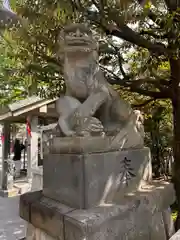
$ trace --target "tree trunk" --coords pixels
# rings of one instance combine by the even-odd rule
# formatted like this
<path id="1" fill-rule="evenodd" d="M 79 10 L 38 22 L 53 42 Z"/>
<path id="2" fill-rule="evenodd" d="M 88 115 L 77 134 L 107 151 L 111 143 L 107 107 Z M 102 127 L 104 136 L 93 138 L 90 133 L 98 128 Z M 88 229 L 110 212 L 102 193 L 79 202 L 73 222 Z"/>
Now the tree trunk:
<path id="1" fill-rule="evenodd" d="M 176 230 L 180 229 L 180 59 L 174 60 L 176 59 L 171 59 L 170 62 L 171 70 L 172 90 L 172 103 L 173 109 L 174 135 L 173 151 L 174 157 L 174 167 L 173 180 L 176 193 L 177 200 L 178 214 L 175 225 Z"/>

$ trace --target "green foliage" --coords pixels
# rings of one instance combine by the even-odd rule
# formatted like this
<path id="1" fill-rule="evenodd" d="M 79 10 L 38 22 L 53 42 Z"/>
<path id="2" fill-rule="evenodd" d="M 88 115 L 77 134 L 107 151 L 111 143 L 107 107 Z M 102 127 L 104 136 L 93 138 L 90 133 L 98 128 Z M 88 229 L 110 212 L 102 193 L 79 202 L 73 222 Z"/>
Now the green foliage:
<path id="1" fill-rule="evenodd" d="M 35 0 L 20 0 L 13 3 L 12 7 L 18 14 L 24 18 L 24 24 L 22 28 L 11 31 L 12 39 L 17 42 L 14 50 L 8 49 L 12 56 L 18 62 L 22 63 L 21 69 L 18 70 L 20 79 L 26 79 L 26 85 L 28 85 L 29 92 L 32 92 L 32 87 L 43 95 L 53 96 L 59 94 L 64 90 L 63 81 L 62 66 L 61 61 L 58 56 L 58 50 L 57 41 L 59 32 L 62 27 L 69 22 L 78 21 L 90 22 L 92 29 L 101 34 L 102 42 L 101 54 L 100 58 L 101 66 L 108 77 L 115 80 L 116 84 L 121 85 L 131 91 L 152 97 L 154 91 L 156 93 L 154 98 L 161 98 L 164 96 L 168 97 L 166 87 L 169 82 L 169 70 L 163 69 L 168 61 L 167 56 L 160 56 L 148 51 L 149 42 L 154 43 L 154 46 L 158 44 L 157 48 L 168 43 L 168 39 L 167 35 L 174 31 L 170 40 L 173 50 L 174 57 L 178 57 L 178 45 L 179 43 L 177 31 L 179 28 L 178 22 L 174 25 L 174 18 L 177 17 L 177 11 L 172 12 L 168 12 L 160 1 L 153 1 L 153 5 L 156 2 L 156 9 L 147 0 L 144 8 L 140 8 L 135 1 L 108 1 L 103 3 L 103 1 L 79 1 L 79 5 L 65 0 L 61 1 L 55 0 L 51 1 Z M 131 43 L 134 43 L 135 36 L 138 41 L 138 35 L 131 31 L 127 27 L 124 23 L 138 23 L 135 30 L 143 37 L 136 43 L 144 46 L 143 40 L 149 41 L 145 50 L 136 46 L 132 51 L 132 44 L 128 44 L 127 42 L 117 41 L 117 37 L 122 38 L 126 40 L 131 38 Z M 95 3 L 99 13 L 89 9 Z M 123 28 L 123 35 L 118 35 L 118 30 Z M 115 40 L 113 32 L 115 28 L 117 33 Z M 126 19 L 123 14 L 131 14 Z M 111 72 L 107 69 L 107 65 L 111 67 Z M 123 66 L 129 64 L 128 70 Z M 106 36 L 107 32 L 110 35 Z M 117 83 L 118 78 L 120 83 Z M 125 81 L 121 82 L 122 78 Z M 144 80 L 142 83 L 142 76 Z"/>
<path id="2" fill-rule="evenodd" d="M 175 222 L 175 221 L 177 217 L 177 210 L 173 212 L 172 213 L 172 218 L 174 222 Z"/>
<path id="3" fill-rule="evenodd" d="M 20 67 L 20 63 L 17 62 L 15 58 L 10 55 L 8 49 L 12 51 L 13 50 L 13 46 L 10 42 L 3 39 L 1 39 L 0 46 L 0 90 L 1 88 L 0 95 L 0 104 L 4 104 L 24 98 L 26 95 L 26 91 L 25 88 L 27 87 L 22 85 L 25 83 L 24 78 L 23 81 L 19 78 L 17 73 Z M 7 34 L 4 33 L 5 36 L 7 37 Z"/>
<path id="4" fill-rule="evenodd" d="M 158 177 L 162 174 L 165 174 L 164 170 L 165 170 L 164 166 L 165 166 L 164 160 L 170 157 L 172 146 L 173 148 L 173 137 L 172 124 L 173 126 L 172 117 L 172 109 L 170 101 L 160 101 L 147 105 L 144 110 L 145 116 L 145 120 L 144 124 L 145 128 L 145 142 L 146 146 L 150 147 L 151 151 L 153 167 L 153 173 L 154 171 L 156 177 Z"/>
<path id="5" fill-rule="evenodd" d="M 63 78 L 62 65 L 58 55 L 58 50 L 57 43 L 58 35 L 63 26 L 69 22 L 73 21 L 72 10 L 71 6 L 64 8 L 62 2 L 61 4 L 57 1 L 50 2 L 41 0 L 37 1 L 25 0 L 27 1 L 17 1 L 15 6 L 13 6 L 16 12 L 23 17 L 23 27 L 10 29 L 8 36 L 3 37 L 7 40 L 2 43 L 5 49 L 2 50 L 5 57 L 4 61 L 11 61 L 13 68 L 16 73 L 11 76 L 11 87 L 13 82 L 18 81 L 22 87 L 20 92 L 23 92 L 23 96 L 31 95 L 35 92 L 44 97 L 53 97 L 60 94 L 64 89 L 64 83 Z M 7 65 L 2 67 L 6 69 Z"/>

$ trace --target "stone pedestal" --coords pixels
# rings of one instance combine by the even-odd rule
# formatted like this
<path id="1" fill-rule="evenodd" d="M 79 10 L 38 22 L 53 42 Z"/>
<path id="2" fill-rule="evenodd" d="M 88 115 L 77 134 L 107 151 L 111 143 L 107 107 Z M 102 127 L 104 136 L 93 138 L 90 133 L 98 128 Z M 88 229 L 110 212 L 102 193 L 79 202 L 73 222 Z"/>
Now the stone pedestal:
<path id="1" fill-rule="evenodd" d="M 170 240 L 179 240 L 180 238 L 180 229 L 177 233 L 176 231 L 176 234 L 173 235 L 171 239 L 170 237 Z"/>
<path id="2" fill-rule="evenodd" d="M 126 192 L 139 188 L 143 181 L 150 181 L 152 177 L 150 154 L 148 147 L 143 149 L 127 151 L 119 151 L 100 153 L 78 154 L 50 154 L 44 159 L 43 190 L 44 196 L 51 198 L 74 208 L 78 208 L 87 209 L 98 205 L 103 202 L 111 202 L 114 192 L 120 191 L 122 195 Z"/>
<path id="3" fill-rule="evenodd" d="M 101 205 L 85 210 L 72 208 L 46 197 L 44 197 L 41 191 L 26 194 L 21 196 L 20 205 L 20 216 L 31 224 L 28 232 L 27 240 L 48 240 L 52 239 L 69 240 L 82 240 L 86 239 L 91 240 L 113 240 L 117 239 L 124 240 L 131 240 L 140 239 L 144 240 L 148 239 L 155 240 L 168 240 L 172 233 L 169 230 L 169 226 L 164 218 L 164 214 L 168 209 L 169 205 L 174 201 L 174 193 L 171 185 L 163 182 L 151 184 L 150 190 L 148 187 L 141 191 L 136 192 L 134 195 L 128 195 L 121 199 L 120 199 L 118 204 L 107 204 Z M 167 201 L 163 201 L 164 198 Z"/>
<path id="4" fill-rule="evenodd" d="M 138 149 L 126 151 L 82 154 L 60 154 L 50 153 L 45 157 L 43 165 L 43 190 L 29 193 L 22 195 L 20 199 L 20 216 L 29 223 L 27 234 L 27 240 L 53 240 L 57 239 L 62 240 L 117 240 L 115 239 L 124 240 L 166 240 L 170 238 L 174 232 L 169 206 L 174 202 L 175 196 L 173 186 L 169 183 L 161 181 L 152 181 L 151 161 L 149 148 Z"/>
<path id="5" fill-rule="evenodd" d="M 33 174 L 31 186 L 31 192 L 40 191 L 42 190 L 43 186 L 43 170 L 42 166 L 38 166 L 40 167 L 34 168 L 32 170 L 32 174 Z M 28 235 L 30 239 L 31 234 L 33 234 L 34 230 L 33 231 L 33 226 L 29 223 L 28 222 L 27 231 L 27 237 Z M 43 236 L 42 240 L 44 238 Z"/>

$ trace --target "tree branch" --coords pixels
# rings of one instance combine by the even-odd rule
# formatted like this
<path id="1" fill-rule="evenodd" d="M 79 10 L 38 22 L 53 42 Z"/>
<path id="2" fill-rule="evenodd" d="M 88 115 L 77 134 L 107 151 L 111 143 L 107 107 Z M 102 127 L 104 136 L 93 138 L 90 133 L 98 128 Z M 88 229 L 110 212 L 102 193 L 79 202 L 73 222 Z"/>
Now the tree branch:
<path id="1" fill-rule="evenodd" d="M 94 0 L 93 1 L 94 5 L 96 6 L 99 12 L 92 11 L 88 10 L 86 10 L 86 17 L 95 24 L 102 28 L 107 35 L 112 35 L 127 41 L 140 47 L 146 48 L 150 51 L 159 55 L 169 54 L 171 53 L 169 49 L 167 49 L 165 45 L 158 43 L 153 43 L 142 37 L 137 33 L 123 23 L 121 17 L 114 12 L 115 10 L 109 9 L 105 9 L 108 11 L 109 19 L 110 20 L 117 24 L 111 24 L 109 25 L 103 21 L 104 12 L 102 16 L 101 17 L 99 13 L 102 9 L 100 9 L 99 4 Z M 82 11 L 82 7 L 80 10 Z"/>
<path id="2" fill-rule="evenodd" d="M 99 26 L 107 35 L 111 35 L 120 38 L 129 42 L 136 45 L 137 46 L 145 48 L 154 53 L 159 54 L 157 55 L 162 55 L 170 53 L 170 50 L 165 47 L 166 46 L 160 43 L 153 43 L 144 38 L 139 34 L 135 32 L 127 26 L 125 25 L 121 26 L 121 28 L 119 28 L 115 25 L 110 24 L 112 25 L 102 24 L 102 22 L 100 20 L 96 19 L 91 19 L 97 14 L 93 14 L 93 16 L 91 15 L 89 19 L 95 24 L 99 25 Z"/>
<path id="3" fill-rule="evenodd" d="M 141 87 L 131 86 L 131 84 L 127 83 L 124 82 L 124 80 L 120 80 L 114 79 L 114 80 L 111 78 L 107 78 L 108 82 L 113 85 L 118 85 L 124 87 L 127 91 L 131 92 L 135 92 L 140 94 L 144 96 L 148 96 L 155 99 L 164 99 L 171 98 L 171 94 L 168 89 L 160 92 L 147 90 L 145 89 L 139 88 Z"/>
<path id="4" fill-rule="evenodd" d="M 147 79 L 143 79 L 133 80 L 130 81 L 126 79 L 121 79 L 112 71 L 108 70 L 104 68 L 104 70 L 108 71 L 112 76 L 106 76 L 108 82 L 113 85 L 118 85 L 123 87 L 126 88 L 127 91 L 134 92 L 138 93 L 144 96 L 148 96 L 155 99 L 159 99 L 172 98 L 171 93 L 169 90 L 169 89 L 161 87 L 159 92 L 157 91 L 153 91 L 145 89 L 142 89 L 140 85 L 146 81 L 147 81 Z M 153 84 L 155 81 L 154 79 Z M 151 81 L 153 80 L 151 79 L 150 79 Z"/>
<path id="5" fill-rule="evenodd" d="M 123 60 L 124 60 L 120 53 L 119 48 L 118 48 L 115 46 L 110 42 L 108 43 L 114 48 L 115 52 L 116 56 L 117 54 L 118 60 L 118 64 L 121 72 L 124 78 L 127 79 L 128 78 L 123 68 Z"/>
<path id="6" fill-rule="evenodd" d="M 156 88 L 157 88 L 161 91 L 166 91 L 166 90 L 170 83 L 171 82 L 160 78 L 143 78 L 145 79 L 132 80 L 131 83 L 129 82 L 130 83 L 132 87 L 139 87 L 143 84 L 151 84 Z"/>
<path id="7" fill-rule="evenodd" d="M 141 85 L 146 84 L 151 84 L 156 88 L 158 88 L 160 92 L 165 92 L 167 91 L 167 87 L 169 86 L 171 81 L 169 80 L 162 79 L 158 77 L 154 78 L 151 77 L 147 78 L 135 79 L 131 80 L 129 79 L 133 76 L 129 76 L 125 75 L 126 76 L 122 79 L 118 76 L 112 71 L 103 66 L 101 66 L 101 69 L 108 74 L 109 74 L 114 77 L 112 79 L 111 81 L 109 78 L 109 83 L 114 84 L 120 85 L 124 87 L 137 88 L 142 89 L 141 86 Z"/>
<path id="8" fill-rule="evenodd" d="M 152 43 L 139 35 L 139 34 L 135 32 L 127 26 L 125 25 L 120 28 L 122 29 L 117 29 L 117 28 L 115 25 L 113 29 L 111 26 L 111 28 L 107 26 L 103 26 L 104 30 L 105 30 L 106 34 L 115 36 L 121 38 L 138 46 L 141 47 L 148 49 L 150 51 L 160 55 L 164 55 L 164 54 L 168 53 L 168 49 L 165 46 L 165 45 L 158 43 Z"/>
<path id="9" fill-rule="evenodd" d="M 153 98 L 156 99 L 162 99 L 171 98 L 171 97 L 168 90 L 160 91 L 162 92 L 151 91 L 144 89 L 143 89 L 136 87 L 130 86 L 130 91 L 139 93 L 140 94 L 144 96 L 148 96 Z"/>
<path id="10" fill-rule="evenodd" d="M 129 86 L 128 84 L 128 80 L 130 76 L 125 75 L 127 76 L 126 77 L 122 79 L 118 76 L 112 71 L 108 69 L 103 66 L 100 66 L 100 68 L 101 68 L 103 72 L 108 74 L 109 73 L 112 77 L 113 75 L 113 80 L 111 81 L 109 77 L 109 83 L 113 84 L 117 84 L 113 82 L 116 81 L 114 82 L 118 82 L 118 86 L 119 84 L 120 80 L 122 85 L 123 83 L 123 86 L 127 87 Z"/>
<path id="11" fill-rule="evenodd" d="M 118 62 L 121 73 L 122 73 L 123 77 L 127 79 L 127 76 L 123 68 L 123 64 L 122 66 L 123 62 L 123 59 L 118 49 L 116 49 L 117 54 L 118 58 Z"/>

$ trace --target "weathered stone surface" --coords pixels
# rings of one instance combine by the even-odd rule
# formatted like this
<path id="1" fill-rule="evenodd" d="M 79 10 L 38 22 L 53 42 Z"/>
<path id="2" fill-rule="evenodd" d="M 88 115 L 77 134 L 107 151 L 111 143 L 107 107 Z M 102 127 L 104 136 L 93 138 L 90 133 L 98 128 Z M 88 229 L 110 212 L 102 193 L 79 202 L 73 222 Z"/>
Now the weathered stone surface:
<path id="1" fill-rule="evenodd" d="M 160 239 L 165 240 L 167 239 L 165 228 L 164 222 L 163 219 L 162 212 L 156 212 L 152 215 L 151 222 L 148 221 L 149 229 L 149 239 L 156 240 Z M 146 223 L 147 225 L 147 222 Z"/>
<path id="2" fill-rule="evenodd" d="M 128 202 L 129 201 L 135 200 L 135 199 L 140 201 L 142 206 L 143 205 L 152 213 L 159 212 L 163 212 L 163 211 L 168 209 L 170 205 L 172 205 L 175 201 L 175 193 L 174 189 L 173 184 L 163 181 L 152 181 L 152 183 L 150 184 L 145 185 L 137 190 L 137 191 L 132 192 L 125 195 L 123 201 Z M 119 204 L 122 200 L 121 195 L 117 194 L 114 203 Z"/>
<path id="3" fill-rule="evenodd" d="M 95 114 L 95 113 L 98 107 L 103 103 L 106 98 L 107 100 L 107 94 L 103 93 L 104 92 L 100 92 L 93 95 L 93 99 L 91 98 L 88 99 L 82 104 L 78 99 L 68 96 L 61 97 L 57 102 L 57 110 L 60 116 L 58 122 L 59 125 L 64 135 L 66 136 L 81 135 L 79 136 L 90 135 L 99 135 L 99 136 L 103 133 L 104 129 L 104 128 L 100 120 L 92 116 Z"/>
<path id="4" fill-rule="evenodd" d="M 32 193 L 34 191 L 38 191 L 42 190 L 43 186 L 43 170 L 42 166 L 37 167 L 39 168 L 33 168 L 32 171 L 33 176 L 32 180 L 31 189 Z M 33 237 L 33 233 L 35 229 L 30 223 L 28 223 L 27 230 L 27 235 L 30 239 L 34 239 L 31 237 Z M 20 207 L 23 209 L 23 206 Z M 27 210 L 26 213 L 28 213 Z M 23 215 L 24 217 L 24 214 Z"/>
<path id="5" fill-rule="evenodd" d="M 170 206 L 168 209 L 163 211 L 162 214 L 165 227 L 167 239 L 171 239 L 169 238 L 172 237 L 175 232 L 173 219 L 172 218 Z"/>
<path id="6" fill-rule="evenodd" d="M 179 240 L 180 238 L 180 230 L 174 234 L 170 239 L 171 240 Z"/>
<path id="7" fill-rule="evenodd" d="M 130 191 L 140 186 L 142 180 L 146 181 L 151 179 L 151 170 L 150 155 L 148 147 L 140 150 L 134 150 L 103 153 L 81 155 L 73 154 L 50 154 L 44 160 L 43 190 L 43 194 L 48 197 L 61 202 L 75 208 L 87 208 L 99 205 L 102 202 L 108 202 L 112 201 L 115 194 L 118 190 L 122 195 L 126 191 Z M 134 177 L 132 178 L 125 172 L 124 159 L 130 160 L 129 165 L 130 163 L 129 169 L 133 170 Z M 127 179 L 125 179 L 124 174 L 127 174 Z M 128 181 L 128 188 L 127 186 L 126 181 Z"/>
<path id="8" fill-rule="evenodd" d="M 29 224 L 26 237 L 26 240 L 56 240 L 51 236 L 47 234 L 47 233 L 42 230 L 38 228 L 35 228 L 33 225 Z"/>
<path id="9" fill-rule="evenodd" d="M 172 185 L 165 182 L 156 182 L 151 187 L 146 186 L 144 188 L 120 198 L 116 204 L 105 204 L 85 210 L 81 209 L 72 209 L 58 202 L 43 196 L 37 201 L 37 198 L 32 203 L 32 196 L 30 200 L 30 207 L 28 210 L 30 213 L 30 218 L 29 222 L 35 227 L 34 233 L 38 236 L 37 240 L 44 240 L 44 235 L 53 237 L 52 239 L 69 240 L 82 240 L 86 239 L 91 240 L 114 240 L 118 239 L 127 240 L 147 240 L 145 239 L 154 240 L 167 240 L 167 234 L 168 230 L 167 221 L 171 214 L 167 212 L 167 206 L 171 205 L 174 199 L 174 194 Z M 165 204 L 161 199 L 167 198 Z M 28 228 L 29 235 L 33 235 Z M 164 214 L 166 211 L 166 221 Z M 27 200 L 25 204 L 29 204 Z"/>
<path id="10" fill-rule="evenodd" d="M 70 240 L 75 239 L 82 240 L 85 238 L 91 240 L 100 239 L 98 240 L 115 239 L 118 235 L 119 229 L 122 223 L 124 223 L 122 229 L 125 227 L 125 223 L 127 223 L 126 218 L 129 217 L 133 208 L 137 208 L 138 202 L 133 206 L 129 206 L 130 204 L 126 206 L 106 206 L 98 207 L 90 210 L 76 210 L 70 213 L 65 216 L 65 239 Z M 123 236 L 126 229 L 124 229 L 121 236 Z"/>
<path id="11" fill-rule="evenodd" d="M 121 144 L 123 144 L 124 137 L 122 140 L 117 149 L 117 146 L 111 147 L 110 145 L 112 141 L 113 137 L 103 136 L 105 137 L 98 136 L 90 137 L 92 136 L 87 136 L 85 137 L 67 137 L 61 138 L 63 137 L 57 137 L 53 138 L 50 142 L 50 153 L 53 154 L 81 154 L 100 153 L 109 152 L 109 147 L 112 151 L 116 151 L 120 149 L 121 149 Z"/>
<path id="12" fill-rule="evenodd" d="M 41 191 L 37 191 L 37 192 L 28 193 L 20 197 L 20 216 L 24 219 L 30 223 L 35 227 L 43 230 L 48 234 L 53 237 L 57 238 L 60 240 L 64 240 L 63 221 L 63 216 L 67 213 L 73 210 L 73 209 L 60 203 L 47 198 L 43 196 Z M 28 229 L 30 235 L 31 229 L 30 225 Z"/>
<path id="13" fill-rule="evenodd" d="M 93 212 L 85 212 L 82 209 L 80 213 L 73 212 L 69 214 L 69 216 L 65 217 L 65 224 L 64 239 L 69 240 L 82 240 L 86 239 L 91 240 L 113 240 L 117 239 L 122 240 L 160 240 L 167 240 L 165 233 L 164 225 L 162 221 L 162 214 L 158 213 L 153 217 L 145 211 L 134 211 L 130 205 L 127 213 L 127 207 L 124 212 L 121 206 L 112 206 L 110 207 L 104 207 L 100 210 L 99 208 Z M 27 240 L 54 240 L 58 238 L 50 236 L 44 231 L 31 225 L 30 233 L 27 231 Z M 125 215 L 129 217 L 124 219 Z M 151 225 L 147 224 L 147 220 L 149 224 Z"/>
<path id="14" fill-rule="evenodd" d="M 32 221 L 31 220 L 30 218 L 31 206 L 34 201 L 39 201 L 42 195 L 42 191 L 38 191 L 36 192 L 26 193 L 20 196 L 19 211 L 20 217 L 27 221 L 28 222 Z"/>
<path id="15" fill-rule="evenodd" d="M 113 240 L 117 239 L 124 240 L 143 240 L 147 239 L 152 240 L 167 240 L 166 235 L 164 224 L 161 212 L 155 212 L 153 215 L 142 203 L 141 205 L 139 201 L 135 201 L 133 205 L 127 203 L 127 205 L 102 206 L 89 210 L 76 210 L 70 213 L 65 216 L 65 240 L 81 240 L 85 239 L 92 240 Z"/>
<path id="16" fill-rule="evenodd" d="M 167 202 L 169 201 L 169 205 L 173 202 L 174 198 L 173 193 L 171 189 L 172 185 L 163 183 L 159 184 L 159 188 L 156 182 L 151 191 L 146 191 L 141 194 L 137 192 L 137 193 L 132 194 L 131 198 L 127 198 L 119 200 L 119 205 L 106 205 L 86 210 L 76 210 L 72 212 L 65 215 L 65 234 L 66 240 L 83 240 L 85 237 L 89 240 L 110 240 L 114 239 L 131 240 L 147 239 L 152 240 L 167 240 L 167 229 L 168 229 L 164 220 L 162 209 L 167 206 L 160 200 L 159 202 L 159 195 L 163 195 L 164 197 L 169 194 Z M 152 199 L 152 194 L 156 189 L 156 193 L 153 196 L 153 202 Z"/>
<path id="17" fill-rule="evenodd" d="M 34 202 L 31 206 L 31 222 L 34 226 L 43 230 L 51 236 L 54 237 L 58 237 L 59 240 L 64 240 L 63 225 L 63 216 L 68 212 L 74 210 L 60 203 L 44 197 L 43 196 L 39 202 Z"/>
<path id="18" fill-rule="evenodd" d="M 60 41 L 61 49 L 63 49 L 64 65 L 64 76 L 66 88 L 66 94 L 56 101 L 56 108 L 59 115 L 58 123 L 61 137 L 74 136 L 100 136 L 103 134 L 114 137 L 108 147 L 110 149 L 115 146 L 118 148 L 123 139 L 126 146 L 125 148 L 134 148 L 138 147 L 142 148 L 144 145 L 144 131 L 142 125 L 142 116 L 139 111 L 133 111 L 130 105 L 122 99 L 120 99 L 119 95 L 108 83 L 98 65 L 98 43 L 93 37 L 92 32 L 85 26 L 81 24 L 73 24 L 64 28 L 60 35 Z M 60 145 L 60 150 L 64 151 L 64 144 Z"/>
<path id="19" fill-rule="evenodd" d="M 150 184 L 148 184 L 140 188 L 138 192 L 136 194 L 138 197 L 138 193 L 140 195 L 144 202 L 148 202 L 148 206 L 152 206 L 152 213 L 153 211 L 158 211 L 162 212 L 167 209 L 168 209 L 170 205 L 172 205 L 175 201 L 176 197 L 175 196 L 175 191 L 172 183 L 167 182 L 162 180 L 163 181 L 155 181 L 155 180 Z"/>

